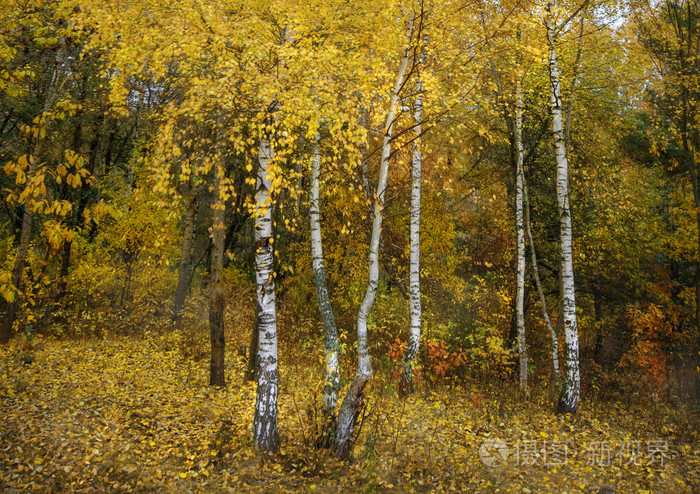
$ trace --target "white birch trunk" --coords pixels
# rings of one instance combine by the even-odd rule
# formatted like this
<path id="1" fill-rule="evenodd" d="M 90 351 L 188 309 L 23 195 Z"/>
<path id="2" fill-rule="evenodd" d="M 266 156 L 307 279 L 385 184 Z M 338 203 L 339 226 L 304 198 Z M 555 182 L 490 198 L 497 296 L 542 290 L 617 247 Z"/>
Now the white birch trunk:
<path id="1" fill-rule="evenodd" d="M 568 188 L 568 163 L 565 146 L 562 117 L 562 104 L 557 55 L 557 35 L 553 17 L 554 2 L 549 2 L 547 6 L 548 13 L 547 24 L 547 37 L 549 48 L 549 72 L 551 91 L 551 110 L 554 149 L 557 171 L 557 198 L 560 222 L 561 278 L 562 314 L 565 339 L 565 358 L 566 372 L 558 407 L 558 413 L 576 413 L 580 396 L 579 351 L 574 284 L 572 241 L 572 226 Z"/>
<path id="2" fill-rule="evenodd" d="M 356 376 L 342 404 L 338 419 L 334 449 L 335 454 L 342 458 L 348 458 L 354 440 L 353 435 L 358 410 L 362 405 L 365 387 L 372 375 L 372 370 L 368 346 L 367 329 L 367 319 L 373 305 L 379 280 L 379 260 L 378 256 L 383 215 L 385 193 L 387 182 L 392 135 L 396 109 L 399 102 L 401 88 L 403 87 L 410 54 L 410 43 L 413 33 L 413 18 L 409 26 L 408 43 L 398 68 L 397 77 L 391 96 L 386 121 L 382 147 L 379 176 L 374 201 L 374 214 L 372 231 L 369 248 L 369 267 L 368 286 L 362 303 L 358 312 L 357 332 L 358 344 L 358 367 Z"/>
<path id="3" fill-rule="evenodd" d="M 316 293 L 325 334 L 325 357 L 326 363 L 325 382 L 323 394 L 323 407 L 327 420 L 334 416 L 337 402 L 337 396 L 339 385 L 338 358 L 339 344 L 336 324 L 328 293 L 324 263 L 320 219 L 320 174 L 321 168 L 320 163 L 319 140 L 318 134 L 314 141 L 310 180 L 310 206 L 309 210 L 312 263 Z"/>
<path id="4" fill-rule="evenodd" d="M 521 395 L 528 398 L 528 356 L 526 342 L 524 309 L 526 260 L 525 245 L 524 218 L 523 210 L 524 182 L 522 129 L 523 113 L 523 99 L 520 69 L 518 65 L 516 80 L 516 92 L 515 111 L 514 134 L 516 158 L 516 192 L 515 203 L 517 264 L 516 271 L 516 321 L 519 357 L 519 379 Z"/>
<path id="5" fill-rule="evenodd" d="M 409 260 L 409 294 L 410 316 L 410 332 L 406 354 L 404 361 L 403 377 L 400 389 L 403 394 L 413 393 L 413 369 L 419 350 L 421 336 L 422 314 L 420 284 L 420 228 L 422 160 L 421 149 L 422 129 L 421 125 L 423 108 L 422 95 L 423 86 L 419 76 L 416 89 L 417 93 L 415 101 L 414 116 L 416 137 L 413 143 L 412 156 L 412 178 L 409 241 L 410 245 Z M 420 63 L 423 63 L 426 51 L 422 50 Z"/>
<path id="6" fill-rule="evenodd" d="M 580 22 L 580 26 L 578 38 L 578 44 L 576 56 L 573 65 L 573 74 L 566 112 L 567 112 L 565 128 L 565 148 L 567 152 L 570 152 L 571 140 L 571 126 L 573 105 L 578 78 L 579 64 L 582 52 L 582 41 L 584 29 L 584 19 L 582 18 Z"/>
<path id="7" fill-rule="evenodd" d="M 278 451 L 279 441 L 277 423 L 278 373 L 277 322 L 276 317 L 272 223 L 272 199 L 270 195 L 271 182 L 268 171 L 275 155 L 268 138 L 262 138 L 260 143 L 256 189 L 255 244 L 255 265 L 257 289 L 258 317 L 258 381 L 256 407 L 254 421 L 254 445 L 264 451 Z"/>
<path id="8" fill-rule="evenodd" d="M 371 376 L 372 372 L 367 339 L 367 320 L 373 305 L 379 280 L 379 262 L 378 255 L 384 206 L 384 201 L 387 184 L 389 161 L 391 150 L 391 144 L 396 108 L 399 102 L 399 92 L 403 85 L 409 58 L 409 49 L 407 48 L 400 63 L 394 88 L 391 96 L 389 109 L 387 115 L 383 139 L 379 175 L 374 204 L 374 214 L 373 225 L 369 248 L 369 275 L 366 293 L 358 313 L 357 331 L 358 341 L 358 366 L 357 375 Z"/>

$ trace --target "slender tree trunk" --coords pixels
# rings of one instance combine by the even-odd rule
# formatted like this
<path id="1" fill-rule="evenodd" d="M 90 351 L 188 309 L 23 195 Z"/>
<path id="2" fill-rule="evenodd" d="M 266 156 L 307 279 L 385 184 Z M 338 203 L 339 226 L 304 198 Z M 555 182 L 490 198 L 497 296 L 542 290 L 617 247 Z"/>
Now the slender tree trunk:
<path id="1" fill-rule="evenodd" d="M 18 292 L 23 289 L 22 283 L 24 267 L 31 237 L 32 221 L 32 211 L 26 201 L 23 208 L 21 232 L 12 271 L 12 284 Z M 42 114 L 48 112 L 56 103 L 61 82 L 62 65 L 65 60 L 67 52 L 65 39 L 59 37 L 59 45 L 56 53 L 51 81 L 47 89 Z M 19 293 L 14 300 L 7 303 L 5 313 L 0 330 L 0 344 L 7 344 L 10 338 L 20 300 Z M 36 171 L 36 167 L 41 161 L 45 139 L 37 136 L 26 176 L 26 184 L 29 185 Z"/>
<path id="2" fill-rule="evenodd" d="M 354 430 L 360 408 L 363 402 L 364 390 L 372 375 L 372 368 L 367 341 L 367 318 L 371 312 L 379 281 L 379 240 L 381 235 L 384 205 L 384 198 L 389 170 L 389 159 L 391 155 L 391 138 L 394 126 L 396 107 L 399 103 L 399 94 L 403 86 L 410 52 L 410 42 L 413 37 L 413 18 L 409 27 L 409 40 L 400 63 L 386 118 L 379 173 L 374 201 L 374 217 L 369 247 L 369 277 L 364 298 L 357 315 L 357 373 L 340 409 L 334 447 L 335 454 L 342 458 L 347 458 L 352 448 Z"/>
<path id="3" fill-rule="evenodd" d="M 570 91 L 569 98 L 567 102 L 566 109 L 565 141 L 565 146 L 567 153 L 570 152 L 571 146 L 571 126 L 573 105 L 578 78 L 579 65 L 582 52 L 582 39 L 584 28 L 584 18 L 581 18 L 580 23 L 578 45 L 573 67 L 573 74 Z"/>
<path id="4" fill-rule="evenodd" d="M 602 365 L 602 354 L 604 339 L 604 333 L 600 323 L 603 318 L 603 308 L 601 270 L 602 262 L 599 248 L 596 248 L 596 270 L 592 286 L 595 319 L 597 332 L 593 355 L 595 361 Z M 594 197 L 594 205 L 596 212 L 600 207 L 599 200 L 599 196 L 596 182 L 596 186 L 593 193 Z"/>
<path id="5" fill-rule="evenodd" d="M 371 377 L 372 373 L 367 336 L 367 320 L 373 305 L 379 280 L 379 247 L 389 163 L 391 152 L 391 142 L 396 108 L 399 103 L 400 92 L 403 87 L 410 54 L 410 42 L 413 36 L 413 23 L 415 19 L 411 19 L 409 30 L 408 42 L 398 69 L 397 77 L 390 101 L 390 105 L 388 109 L 382 147 L 379 175 L 374 204 L 374 212 L 373 225 L 369 247 L 369 257 L 368 261 L 369 269 L 368 284 L 365 296 L 358 312 L 357 331 L 358 359 L 358 367 L 355 379 L 342 404 L 338 419 L 338 425 L 334 450 L 338 457 L 347 458 L 352 448 L 354 429 L 359 410 L 363 403 L 364 389 Z"/>
<path id="6" fill-rule="evenodd" d="M 178 281 L 174 297 L 171 320 L 177 324 L 181 322 L 183 309 L 185 300 L 189 291 L 190 281 L 190 273 L 192 269 L 193 261 L 193 251 L 197 211 L 199 201 L 197 191 L 192 191 L 193 196 L 188 205 L 183 217 L 183 236 L 181 250 L 180 265 L 178 273 Z"/>
<path id="7" fill-rule="evenodd" d="M 524 304 L 525 296 L 525 279 L 526 261 L 523 205 L 524 187 L 524 175 L 523 160 L 524 156 L 522 136 L 523 109 L 522 79 L 519 62 L 518 65 L 516 79 L 516 91 L 515 112 L 514 133 L 516 160 L 516 191 L 515 202 L 517 266 L 516 271 L 516 319 L 519 361 L 519 380 L 521 396 L 529 398 L 528 381 L 528 357 L 525 330 L 525 308 Z"/>
<path id="8" fill-rule="evenodd" d="M 553 17 L 554 1 L 547 4 L 547 37 L 549 48 L 549 73 L 551 89 L 551 110 L 554 148 L 557 170 L 557 198 L 560 222 L 561 278 L 562 310 L 565 340 L 565 354 L 566 374 L 558 405 L 558 413 L 576 413 L 580 396 L 579 351 L 574 283 L 572 240 L 572 224 L 569 197 L 568 162 L 566 154 L 562 122 L 562 105 L 557 54 L 557 36 Z"/>
<path id="9" fill-rule="evenodd" d="M 422 129 L 421 125 L 423 108 L 422 95 L 423 88 L 419 73 L 416 92 L 414 115 L 416 137 L 413 143 L 412 156 L 412 180 L 409 239 L 410 245 L 409 259 L 410 333 L 405 357 L 401 383 L 399 388 L 401 395 L 407 395 L 414 392 L 414 365 L 420 346 L 422 319 L 421 294 L 420 287 L 420 227 L 422 158 L 421 151 Z M 423 47 L 420 57 L 419 64 L 423 65 L 425 58 L 425 48 Z"/>
<path id="10" fill-rule="evenodd" d="M 222 198 L 221 191 L 221 181 L 224 177 L 223 155 L 220 151 L 217 155 L 217 162 L 214 169 L 214 196 L 212 204 L 212 247 L 210 275 L 210 304 L 209 313 L 211 352 L 210 385 L 225 387 L 225 341 L 224 312 L 225 308 L 222 281 L 224 246 L 224 238 L 225 202 Z"/>
<path id="11" fill-rule="evenodd" d="M 254 329 L 251 332 L 251 336 L 248 348 L 248 356 L 246 370 L 244 373 L 243 382 L 257 381 L 258 377 L 258 351 L 259 335 L 257 319 L 257 312 L 256 314 L 256 320 Z"/>
<path id="12" fill-rule="evenodd" d="M 72 240 L 65 239 L 63 246 L 61 260 L 61 264 L 59 273 L 58 290 L 55 298 L 55 302 L 58 303 L 64 298 L 67 292 L 68 279 L 71 261 L 72 245 Z"/>
<path id="13" fill-rule="evenodd" d="M 543 315 L 551 340 L 551 355 L 552 359 L 549 386 L 549 394 L 552 401 L 557 399 L 560 389 L 560 370 L 558 352 L 558 338 L 557 333 L 553 327 L 548 312 L 548 308 L 546 298 L 542 286 L 539 272 L 536 249 L 531 229 L 530 218 L 530 205 L 527 184 L 523 180 L 524 214 L 524 220 L 527 236 L 530 246 L 532 271 L 540 301 Z"/>
<path id="14" fill-rule="evenodd" d="M 310 180 L 310 206 L 309 210 L 312 263 L 317 300 L 325 334 L 325 346 L 324 350 L 326 363 L 325 378 L 323 397 L 324 428 L 319 442 L 322 447 L 330 447 L 335 433 L 335 414 L 339 384 L 339 348 L 337 328 L 328 292 L 324 265 L 320 218 L 321 201 L 320 196 L 320 175 L 321 169 L 319 143 L 319 138 L 317 134 L 313 146 Z"/>
<path id="15" fill-rule="evenodd" d="M 12 285 L 20 292 L 23 288 L 22 283 L 25 260 L 29 249 L 29 244 L 31 235 L 32 215 L 29 205 L 25 204 L 23 210 L 23 215 L 20 239 L 12 271 Z M 9 342 L 11 333 L 19 303 L 19 295 L 18 293 L 13 301 L 7 303 L 5 315 L 0 336 L 0 343 L 5 344 Z"/>
<path id="16" fill-rule="evenodd" d="M 256 406 L 254 421 L 254 445 L 262 450 L 276 452 L 279 448 L 279 440 L 277 422 L 278 378 L 277 318 L 276 314 L 273 249 L 271 180 L 268 174 L 274 157 L 273 150 L 268 138 L 261 138 L 258 163 L 256 195 L 257 210 L 255 220 L 255 265 L 257 289 L 258 317 L 258 380 Z"/>

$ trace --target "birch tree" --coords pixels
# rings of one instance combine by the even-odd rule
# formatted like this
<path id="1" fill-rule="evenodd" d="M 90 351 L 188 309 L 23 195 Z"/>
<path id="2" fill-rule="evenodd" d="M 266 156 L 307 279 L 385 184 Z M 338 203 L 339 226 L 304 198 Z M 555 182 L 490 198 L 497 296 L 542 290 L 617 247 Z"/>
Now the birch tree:
<path id="1" fill-rule="evenodd" d="M 550 82 L 550 110 L 552 122 L 553 144 L 556 166 L 556 190 L 560 227 L 560 275 L 562 307 L 561 316 L 563 322 L 565 341 L 565 361 L 566 371 L 557 409 L 558 413 L 576 413 L 580 396 L 579 353 L 579 346 L 574 285 L 571 213 L 569 199 L 569 169 L 565 146 L 565 139 L 563 125 L 563 110 L 560 79 L 557 55 L 557 36 L 563 25 L 557 26 L 555 22 L 555 3 L 551 0 L 547 5 L 546 25 L 548 49 L 548 71 Z"/>
<path id="2" fill-rule="evenodd" d="M 310 201 L 309 213 L 312 262 L 314 281 L 318 303 L 325 334 L 325 381 L 322 400 L 324 416 L 324 429 L 320 441 L 322 445 L 328 446 L 335 431 L 335 413 L 339 383 L 339 349 L 337 328 L 328 292 L 323 255 L 320 216 L 321 203 L 320 196 L 320 184 L 321 162 L 319 136 L 317 132 L 313 145 L 309 191 Z"/>
<path id="3" fill-rule="evenodd" d="M 278 375 L 277 318 L 276 312 L 273 246 L 274 240 L 272 230 L 272 212 L 273 204 L 271 195 L 272 181 L 272 168 L 274 153 L 269 137 L 265 134 L 261 139 L 259 147 L 256 188 L 255 240 L 254 242 L 257 303 L 258 309 L 258 372 L 257 395 L 254 422 L 254 445 L 262 450 L 276 452 L 279 448 L 279 440 L 277 423 Z"/>
<path id="4" fill-rule="evenodd" d="M 195 230 L 197 219 L 197 211 L 199 204 L 199 197 L 198 190 L 192 189 L 186 200 L 186 204 L 184 213 L 182 218 L 183 224 L 183 237 L 181 247 L 180 264 L 178 272 L 178 280 L 173 300 L 172 319 L 178 325 L 182 318 L 182 311 L 189 288 L 190 276 L 193 265 L 193 251 L 195 236 Z"/>
<path id="5" fill-rule="evenodd" d="M 528 356 L 526 343 L 524 306 L 525 290 L 525 278 L 526 262 L 524 220 L 524 172 L 523 161 L 524 157 L 523 144 L 523 105 L 522 72 L 519 56 L 516 63 L 516 77 L 514 134 L 516 166 L 516 184 L 515 207 L 516 231 L 516 319 L 519 360 L 519 381 L 521 394 L 525 397 L 529 397 L 528 384 Z M 518 39 L 520 34 L 518 30 Z"/>
<path id="6" fill-rule="evenodd" d="M 372 370 L 368 344 L 367 323 L 375 299 L 379 278 L 379 249 L 385 197 L 391 153 L 391 145 L 397 107 L 400 101 L 400 94 L 405 82 L 410 55 L 410 51 L 415 15 L 409 20 L 408 40 L 398 67 L 395 84 L 391 93 L 389 106 L 386 117 L 382 142 L 379 174 L 374 201 L 374 212 L 368 259 L 369 274 L 367 287 L 363 301 L 358 311 L 357 334 L 358 359 L 356 376 L 343 402 L 339 413 L 334 450 L 339 457 L 345 458 L 349 455 L 353 442 L 354 429 L 358 411 L 362 405 L 364 396 L 364 389 L 371 377 Z"/>
<path id="7" fill-rule="evenodd" d="M 419 349 L 421 336 L 422 315 L 420 281 L 420 225 L 422 157 L 421 150 L 423 107 L 421 69 L 425 61 L 425 46 L 423 46 L 416 65 L 417 79 L 414 112 L 415 137 L 412 149 L 412 163 L 409 244 L 409 288 L 410 324 L 410 333 L 404 361 L 400 390 L 403 395 L 413 393 L 413 369 Z M 418 37 L 422 29 L 423 16 L 421 16 Z"/>

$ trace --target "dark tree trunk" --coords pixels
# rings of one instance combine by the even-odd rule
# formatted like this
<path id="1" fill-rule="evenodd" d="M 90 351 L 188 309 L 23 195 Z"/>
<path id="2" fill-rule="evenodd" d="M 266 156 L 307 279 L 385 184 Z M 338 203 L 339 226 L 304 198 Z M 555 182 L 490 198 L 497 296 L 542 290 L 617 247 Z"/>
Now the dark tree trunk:
<path id="1" fill-rule="evenodd" d="M 258 377 L 258 347 L 259 337 L 258 333 L 257 312 L 256 313 L 256 323 L 254 328 L 251 333 L 246 371 L 244 373 L 243 382 L 257 381 Z"/>
<path id="2" fill-rule="evenodd" d="M 32 218 L 32 212 L 26 202 L 23 209 L 21 233 L 12 272 L 12 283 L 16 290 L 21 290 L 25 260 L 29 249 L 29 243 L 31 238 Z M 50 83 L 46 90 L 46 96 L 43 107 L 43 114 L 53 107 L 56 101 L 61 83 L 61 68 L 66 56 L 66 44 L 65 39 L 59 38 L 58 48 L 55 57 L 55 62 Z M 0 327 L 0 344 L 5 344 L 9 342 L 19 303 L 19 293 L 17 293 L 13 301 L 7 304 L 4 318 Z M 44 139 L 38 138 L 35 143 L 27 174 L 26 183 L 30 183 L 43 152 Z"/>
<path id="3" fill-rule="evenodd" d="M 218 168 L 214 172 L 216 177 L 215 182 L 212 217 L 213 215 L 211 260 L 210 271 L 210 305 L 209 314 L 211 349 L 211 362 L 210 385 L 225 387 L 225 375 L 224 371 L 225 361 L 224 303 L 224 299 L 221 278 L 223 267 L 224 241 L 224 204 L 220 197 L 220 181 L 218 177 Z"/>
<path id="4" fill-rule="evenodd" d="M 172 313 L 172 321 L 179 325 L 182 318 L 182 311 L 190 286 L 190 273 L 192 269 L 193 261 L 193 250 L 197 211 L 199 201 L 195 191 L 193 198 L 183 216 L 183 237 L 181 250 L 180 267 L 178 273 L 178 282 L 174 297 Z"/>
<path id="5" fill-rule="evenodd" d="M 28 251 L 31 234 L 32 220 L 32 214 L 27 205 L 24 205 L 22 225 L 19 245 L 13 267 L 12 276 L 12 284 L 17 290 L 21 290 L 25 259 Z M 0 332 L 0 344 L 8 344 L 16 316 L 19 302 L 19 294 L 16 294 L 14 300 L 8 303 Z"/>
<path id="6" fill-rule="evenodd" d="M 71 261 L 72 241 L 65 240 L 63 245 L 63 249 L 61 261 L 61 265 L 59 274 L 58 289 L 55 300 L 56 303 L 60 302 L 65 296 L 67 292 L 67 287 L 69 272 Z"/>

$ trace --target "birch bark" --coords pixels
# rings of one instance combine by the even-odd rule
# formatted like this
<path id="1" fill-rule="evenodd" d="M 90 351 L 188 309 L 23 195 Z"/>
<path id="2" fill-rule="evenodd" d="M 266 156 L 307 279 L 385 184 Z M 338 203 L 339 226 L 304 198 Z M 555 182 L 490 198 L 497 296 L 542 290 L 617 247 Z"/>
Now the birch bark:
<path id="1" fill-rule="evenodd" d="M 373 305 L 379 280 L 379 248 L 385 196 L 391 150 L 391 143 L 396 110 L 404 83 L 410 55 L 410 42 L 413 36 L 413 24 L 416 19 L 412 18 L 409 24 L 408 42 L 398 68 L 396 81 L 391 95 L 382 144 L 379 175 L 374 202 L 374 214 L 368 260 L 369 269 L 368 284 L 364 298 L 359 310 L 357 323 L 358 367 L 355 379 L 342 404 L 338 419 L 334 449 L 335 454 L 342 458 L 348 458 L 353 442 L 353 434 L 358 410 L 362 405 L 365 387 L 371 377 L 372 371 L 367 338 L 367 320 Z"/>
<path id="2" fill-rule="evenodd" d="M 528 386 L 528 356 L 526 343 L 524 309 L 526 256 L 525 249 L 524 214 L 523 215 L 524 203 L 523 199 L 524 193 L 524 175 L 523 160 L 524 156 L 522 136 L 523 116 L 523 105 L 522 78 L 518 62 L 516 81 L 516 92 L 515 111 L 514 134 L 516 158 L 516 187 L 515 206 L 516 228 L 516 253 L 517 257 L 516 266 L 516 321 L 519 357 L 519 376 L 520 392 L 526 399 L 529 395 Z"/>
<path id="3" fill-rule="evenodd" d="M 416 137 L 413 142 L 412 157 L 412 180 L 409 237 L 410 248 L 409 257 L 409 288 L 410 324 L 410 333 L 405 357 L 400 390 L 403 395 L 413 393 L 414 373 L 413 368 L 419 351 L 422 321 L 422 313 L 420 283 L 420 226 L 422 158 L 421 149 L 422 129 L 421 125 L 423 108 L 422 94 L 423 88 L 420 76 L 420 68 L 416 88 L 417 95 L 415 101 L 414 116 Z M 418 67 L 423 64 L 425 59 L 425 49 L 422 48 Z"/>
<path id="4" fill-rule="evenodd" d="M 379 279 L 379 264 L 378 255 L 383 216 L 385 193 L 387 185 L 389 162 L 391 151 L 391 142 L 396 109 L 399 102 L 399 93 L 403 85 L 409 57 L 409 51 L 407 47 L 399 66 L 396 82 L 393 90 L 387 115 L 381 153 L 380 170 L 374 203 L 374 212 L 373 225 L 369 248 L 369 271 L 368 284 L 364 298 L 358 313 L 357 331 L 358 341 L 358 376 L 371 376 L 372 372 L 367 340 L 367 320 L 374 302 Z"/>
<path id="5" fill-rule="evenodd" d="M 278 373 L 277 324 L 275 294 L 272 223 L 272 199 L 270 195 L 271 179 L 269 174 L 274 154 L 269 138 L 263 137 L 260 142 L 256 185 L 255 250 L 255 264 L 257 291 L 258 317 L 258 380 L 256 406 L 254 421 L 254 445 L 262 450 L 276 452 L 279 448 L 279 440 L 277 424 Z"/>
<path id="6" fill-rule="evenodd" d="M 565 377 L 558 405 L 558 413 L 576 413 L 580 396 L 579 351 L 574 283 L 572 240 L 572 227 L 569 197 L 568 163 L 565 146 L 562 118 L 562 104 L 557 54 L 557 32 L 554 22 L 553 11 L 556 5 L 551 0 L 547 5 L 547 40 L 549 49 L 548 60 L 550 84 L 550 97 L 554 151 L 557 171 L 557 199 L 560 223 L 561 279 L 562 313 L 565 341 L 565 362 L 566 368 Z"/>
<path id="7" fill-rule="evenodd" d="M 327 287 L 323 254 L 320 218 L 321 201 L 320 196 L 320 173 L 321 169 L 319 143 L 320 137 L 316 135 L 313 147 L 310 180 L 310 206 L 309 210 L 312 264 L 316 294 L 325 334 L 325 346 L 324 350 L 326 363 L 325 380 L 322 400 L 324 413 L 324 430 L 320 440 L 323 446 L 329 446 L 331 437 L 335 430 L 335 413 L 339 383 L 338 357 L 339 347 L 336 323 L 331 305 Z"/>

